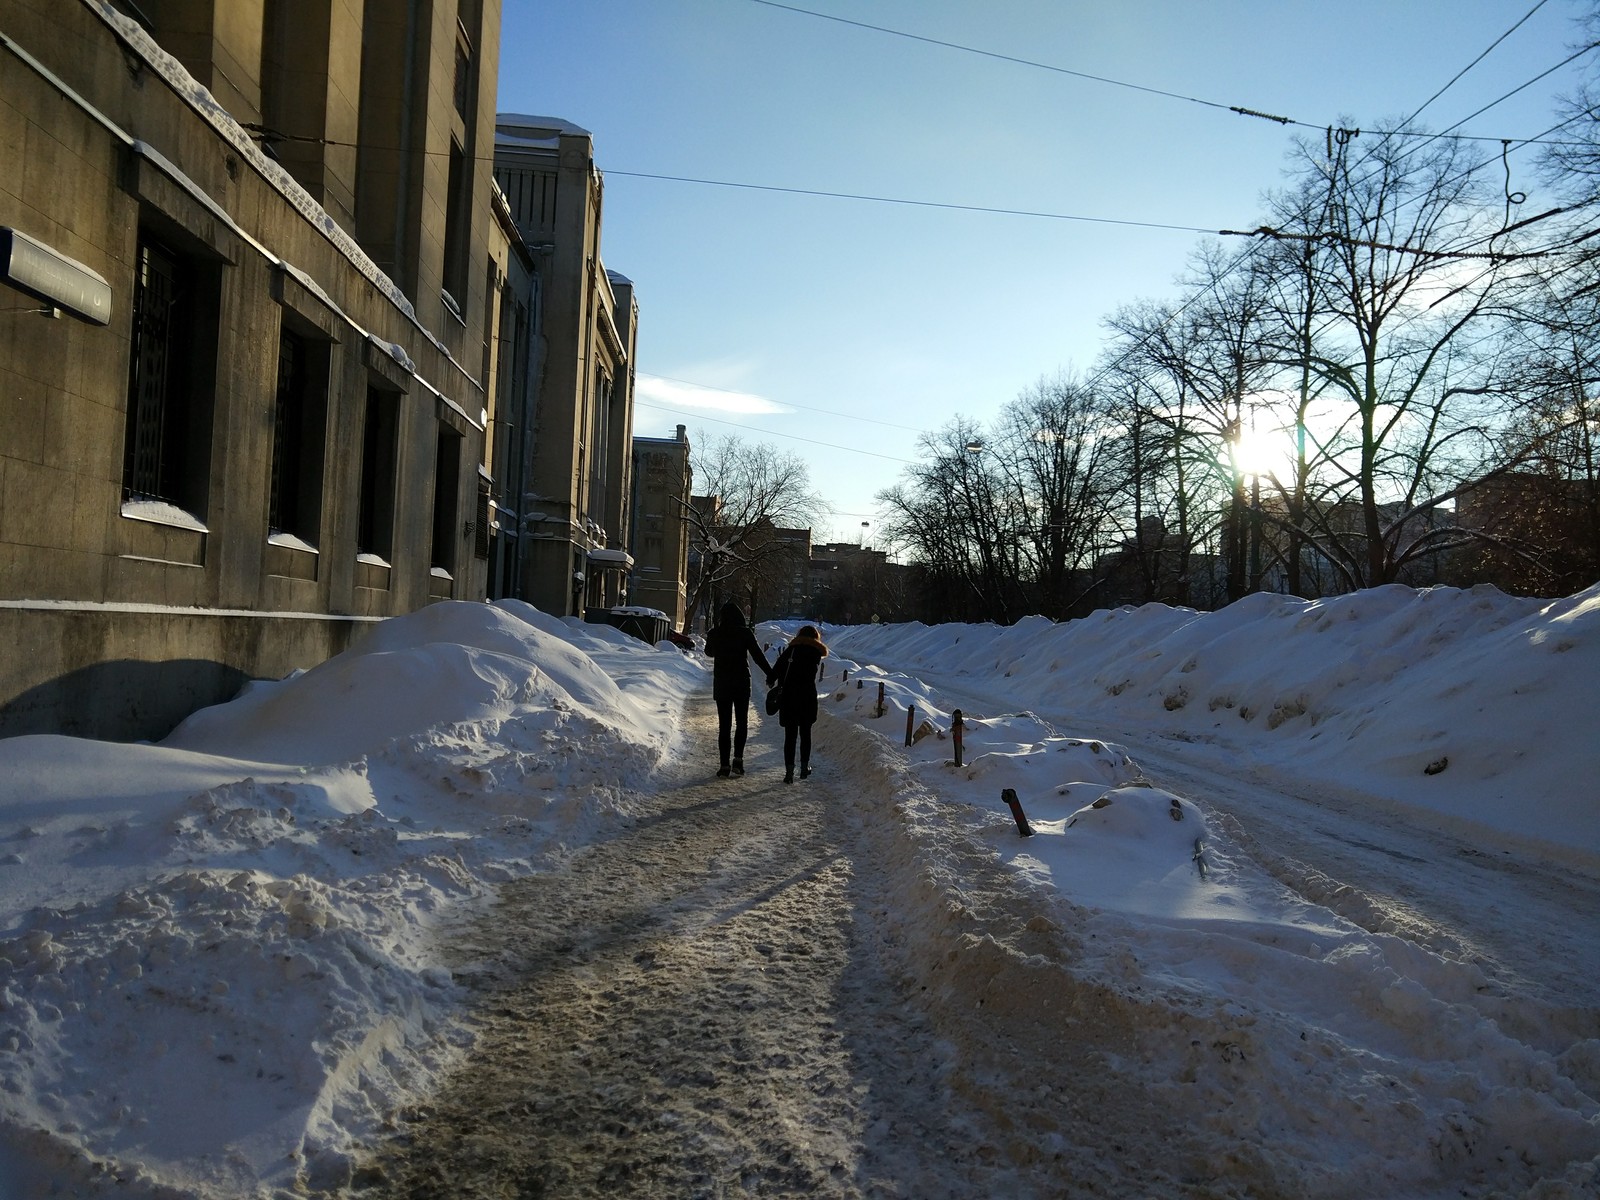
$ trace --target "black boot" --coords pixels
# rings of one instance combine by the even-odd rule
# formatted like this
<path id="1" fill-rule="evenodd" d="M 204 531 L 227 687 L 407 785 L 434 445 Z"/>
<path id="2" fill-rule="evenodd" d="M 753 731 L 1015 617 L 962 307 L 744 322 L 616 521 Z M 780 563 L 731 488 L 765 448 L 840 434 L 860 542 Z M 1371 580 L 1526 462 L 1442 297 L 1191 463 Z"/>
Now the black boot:
<path id="1" fill-rule="evenodd" d="M 811 771 L 808 765 L 802 763 L 800 770 L 800 778 L 804 779 L 809 777 Z"/>
<path id="2" fill-rule="evenodd" d="M 743 776 L 745 772 L 742 758 L 734 758 L 732 762 L 732 774 L 736 776 Z"/>
<path id="3" fill-rule="evenodd" d="M 794 780 L 794 770 L 792 766 L 788 766 L 786 770 L 784 778 L 784 783 L 788 784 L 792 784 Z"/>
<path id="4" fill-rule="evenodd" d="M 730 769 L 727 764 L 723 764 L 717 772 L 717 777 L 728 777 L 730 774 Z"/>

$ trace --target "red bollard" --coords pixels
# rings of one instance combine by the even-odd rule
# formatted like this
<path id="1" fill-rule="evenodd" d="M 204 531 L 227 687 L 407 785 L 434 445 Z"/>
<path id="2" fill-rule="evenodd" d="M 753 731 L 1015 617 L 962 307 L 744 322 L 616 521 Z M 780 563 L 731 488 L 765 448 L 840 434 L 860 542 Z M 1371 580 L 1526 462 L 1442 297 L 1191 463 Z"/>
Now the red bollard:
<path id="1" fill-rule="evenodd" d="M 1034 833 L 1021 807 L 1019 799 L 1014 789 L 1007 788 L 1002 790 L 1002 800 L 1009 806 L 1018 828 L 1019 834 L 1024 837 L 1030 836 Z"/>
<path id="2" fill-rule="evenodd" d="M 954 745 L 954 765 L 959 768 L 963 765 L 962 761 L 963 747 L 963 718 L 961 709 L 955 709 L 952 714 L 952 722 L 951 733 Z"/>

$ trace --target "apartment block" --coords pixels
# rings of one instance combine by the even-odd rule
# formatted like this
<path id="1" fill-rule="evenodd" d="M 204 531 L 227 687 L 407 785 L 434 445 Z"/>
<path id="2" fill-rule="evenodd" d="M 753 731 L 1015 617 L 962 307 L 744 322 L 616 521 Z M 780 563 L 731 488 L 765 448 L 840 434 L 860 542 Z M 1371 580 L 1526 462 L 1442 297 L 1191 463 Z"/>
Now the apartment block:
<path id="1" fill-rule="evenodd" d="M 156 738 L 194 708 L 229 698 L 243 681 L 317 665 L 376 622 L 443 598 L 482 598 L 487 582 L 485 431 L 501 266 L 491 252 L 493 143 L 500 0 L 0 0 L 0 362 L 0 735 L 40 732 Z"/>

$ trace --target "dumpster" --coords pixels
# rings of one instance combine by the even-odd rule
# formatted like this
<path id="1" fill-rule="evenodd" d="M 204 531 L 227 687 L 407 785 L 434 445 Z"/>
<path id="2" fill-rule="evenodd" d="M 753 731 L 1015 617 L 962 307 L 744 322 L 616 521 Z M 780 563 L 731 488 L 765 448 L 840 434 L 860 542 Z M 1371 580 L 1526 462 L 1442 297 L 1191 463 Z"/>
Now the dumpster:
<path id="1" fill-rule="evenodd" d="M 667 639 L 671 623 L 666 614 L 658 609 L 640 606 L 622 606 L 613 608 L 590 608 L 584 610 L 584 620 L 588 623 L 599 623 L 610 624 L 652 645 Z"/>

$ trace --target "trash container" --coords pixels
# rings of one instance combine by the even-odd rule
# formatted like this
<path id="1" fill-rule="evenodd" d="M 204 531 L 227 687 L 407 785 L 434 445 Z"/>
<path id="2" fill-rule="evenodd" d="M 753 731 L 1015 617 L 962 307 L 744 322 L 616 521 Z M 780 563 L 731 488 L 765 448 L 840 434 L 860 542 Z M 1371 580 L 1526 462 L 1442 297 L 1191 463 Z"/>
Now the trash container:
<path id="1" fill-rule="evenodd" d="M 585 622 L 610 624 L 652 645 L 666 639 L 671 623 L 665 612 L 651 608 L 639 606 L 623 606 L 609 609 L 585 609 L 584 616 Z"/>

